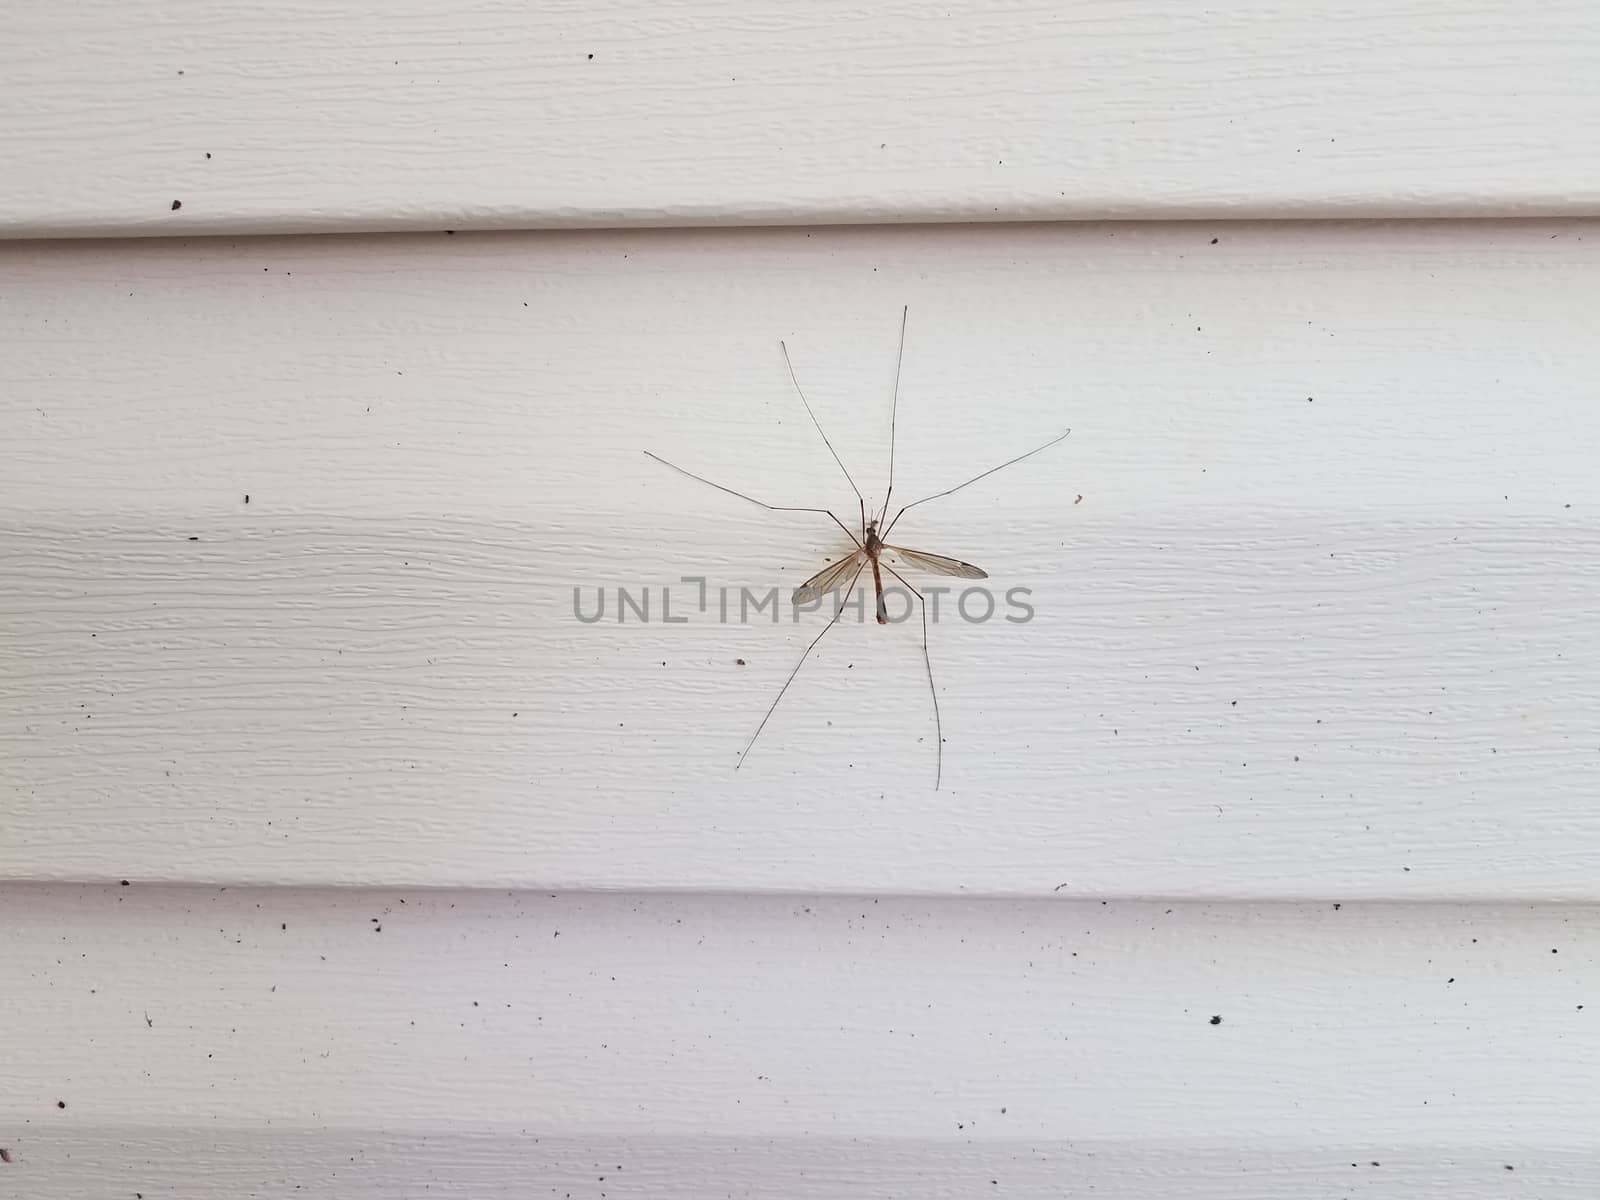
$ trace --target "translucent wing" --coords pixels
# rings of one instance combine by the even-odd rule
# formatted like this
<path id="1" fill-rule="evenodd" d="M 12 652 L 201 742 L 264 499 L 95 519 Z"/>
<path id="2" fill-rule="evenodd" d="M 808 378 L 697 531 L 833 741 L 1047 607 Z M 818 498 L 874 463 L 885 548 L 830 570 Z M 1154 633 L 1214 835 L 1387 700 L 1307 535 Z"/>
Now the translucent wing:
<path id="1" fill-rule="evenodd" d="M 792 604 L 798 606 L 809 604 L 845 585 L 862 563 L 862 553 L 859 549 L 835 562 L 831 563 L 797 588 L 792 596 Z"/>
<path id="2" fill-rule="evenodd" d="M 972 579 L 988 578 L 986 572 L 971 564 L 949 557 L 913 550 L 898 546 L 887 545 L 883 548 L 894 558 L 907 567 L 933 574 Z"/>

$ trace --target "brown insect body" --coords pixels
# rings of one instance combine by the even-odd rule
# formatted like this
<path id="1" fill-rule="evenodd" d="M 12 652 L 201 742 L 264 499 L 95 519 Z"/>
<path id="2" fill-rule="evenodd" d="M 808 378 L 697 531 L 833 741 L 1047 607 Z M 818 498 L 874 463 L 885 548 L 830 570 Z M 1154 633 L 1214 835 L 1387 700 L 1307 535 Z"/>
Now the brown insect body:
<path id="1" fill-rule="evenodd" d="M 888 624 L 888 619 L 880 568 L 880 556 L 883 546 L 876 531 L 877 521 L 868 522 L 865 532 L 864 551 L 871 563 L 876 599 L 876 619 L 878 624 L 883 625 Z"/>

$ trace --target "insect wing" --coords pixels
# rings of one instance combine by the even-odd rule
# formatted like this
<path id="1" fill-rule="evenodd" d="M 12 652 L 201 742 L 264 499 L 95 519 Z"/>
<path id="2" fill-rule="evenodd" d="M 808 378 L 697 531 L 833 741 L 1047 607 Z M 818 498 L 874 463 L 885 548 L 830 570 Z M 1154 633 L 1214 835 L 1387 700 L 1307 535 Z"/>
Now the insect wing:
<path id="1" fill-rule="evenodd" d="M 974 579 L 988 578 L 986 572 L 971 564 L 949 557 L 913 550 L 898 546 L 887 545 L 883 548 L 903 566 L 937 575 Z"/>
<path id="2" fill-rule="evenodd" d="M 791 603 L 796 606 L 811 604 L 821 597 L 841 587 L 861 565 L 862 554 L 859 550 L 827 566 L 797 588 L 793 594 Z"/>

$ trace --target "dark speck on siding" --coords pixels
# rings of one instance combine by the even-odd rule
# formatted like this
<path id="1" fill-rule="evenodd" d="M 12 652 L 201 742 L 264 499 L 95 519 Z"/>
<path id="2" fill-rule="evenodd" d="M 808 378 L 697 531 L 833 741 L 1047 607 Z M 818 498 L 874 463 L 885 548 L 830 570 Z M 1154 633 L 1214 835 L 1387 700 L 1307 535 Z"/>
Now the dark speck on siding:
<path id="1" fill-rule="evenodd" d="M 182 201 L 174 199 L 171 204 L 171 211 L 176 211 L 182 208 Z"/>
<path id="2" fill-rule="evenodd" d="M 66 1109 L 66 1102 L 63 1100 L 59 1100 L 55 1103 L 58 1109 Z"/>
<path id="3" fill-rule="evenodd" d="M 1209 1020 L 1209 1023 L 1214 1026 L 1222 1024 L 1222 1017 L 1219 1015 L 1212 1015 Z"/>
<path id="4" fill-rule="evenodd" d="M 9 1149 L 0 1147 L 0 1163 L 11 1164 L 12 1158 Z"/>
<path id="5" fill-rule="evenodd" d="M 191 535 L 186 539 L 191 542 L 196 542 L 199 540 L 198 536 Z"/>

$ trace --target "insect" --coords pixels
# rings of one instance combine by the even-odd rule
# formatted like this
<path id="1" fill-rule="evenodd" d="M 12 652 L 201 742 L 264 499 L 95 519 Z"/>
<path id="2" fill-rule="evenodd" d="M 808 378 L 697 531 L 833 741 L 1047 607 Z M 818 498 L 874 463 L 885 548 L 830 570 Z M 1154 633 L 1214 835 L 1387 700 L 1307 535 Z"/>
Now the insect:
<path id="1" fill-rule="evenodd" d="M 838 601 L 830 620 L 805 649 L 739 756 L 736 771 L 742 764 L 813 650 L 839 621 L 863 571 L 870 566 L 875 594 L 875 614 L 878 625 L 889 624 L 881 574 L 886 571 L 918 601 L 921 615 L 921 648 L 933 706 L 936 736 L 936 791 L 942 782 L 942 721 L 929 653 L 926 598 L 896 567 L 956 578 L 981 579 L 989 577 L 981 568 L 958 559 L 890 544 L 887 539 L 904 514 L 911 509 L 952 494 L 1059 443 L 1071 433 L 1070 428 L 1033 449 L 999 464 L 957 485 L 901 506 L 891 520 L 887 520 L 893 493 L 899 381 L 903 361 L 908 307 L 903 308 L 892 403 L 888 481 L 882 506 L 870 518 L 864 497 L 832 444 L 800 386 L 784 341 L 779 343 L 793 385 L 814 427 L 859 500 L 859 533 L 852 531 L 836 514 L 827 508 L 771 504 L 703 477 L 646 450 L 646 456 L 679 473 L 769 511 L 814 513 L 827 516 L 851 539 L 853 550 L 825 567 L 794 590 L 790 602 L 797 607 L 812 604 L 832 593 Z"/>

